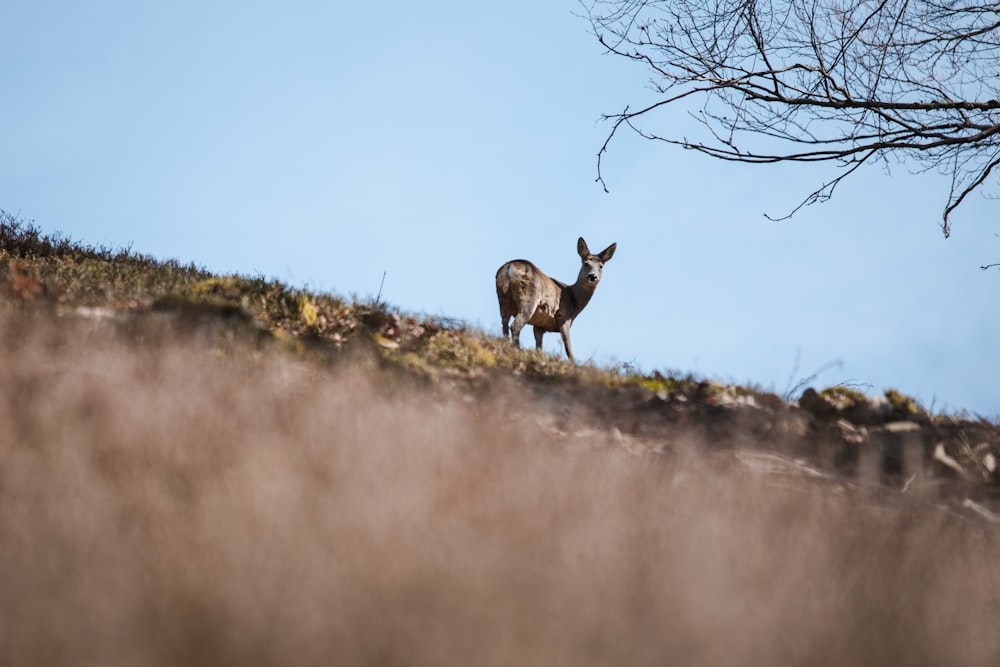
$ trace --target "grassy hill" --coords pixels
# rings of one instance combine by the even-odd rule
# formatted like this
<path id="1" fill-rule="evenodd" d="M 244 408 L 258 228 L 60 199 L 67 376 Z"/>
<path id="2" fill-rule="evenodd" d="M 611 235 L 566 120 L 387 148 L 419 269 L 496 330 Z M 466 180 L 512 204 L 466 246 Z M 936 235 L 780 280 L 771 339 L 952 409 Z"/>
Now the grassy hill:
<path id="1" fill-rule="evenodd" d="M 387 305 L 310 292 L 260 278 L 214 275 L 196 267 L 52 237 L 7 214 L 0 216 L 0 622 L 0 664 L 466 664 L 993 665 L 1000 659 L 994 619 L 1000 606 L 1000 575 L 995 566 L 1000 429 L 990 421 L 931 414 L 898 391 L 871 398 L 842 387 L 806 391 L 792 403 L 767 392 L 689 377 L 571 364 L 553 356 L 522 350 L 457 321 L 409 315 Z"/>

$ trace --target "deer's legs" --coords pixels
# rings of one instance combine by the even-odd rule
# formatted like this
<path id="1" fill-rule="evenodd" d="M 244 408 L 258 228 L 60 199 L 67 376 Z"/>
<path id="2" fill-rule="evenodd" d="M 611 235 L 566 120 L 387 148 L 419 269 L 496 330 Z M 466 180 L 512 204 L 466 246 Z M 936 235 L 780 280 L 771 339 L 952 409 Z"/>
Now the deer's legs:
<path id="1" fill-rule="evenodd" d="M 515 347 L 520 347 L 520 334 L 527 321 L 528 316 L 520 312 L 514 319 L 510 327 L 512 340 Z"/>
<path id="2" fill-rule="evenodd" d="M 570 340 L 570 322 L 566 322 L 560 329 L 560 332 L 566 353 L 570 361 L 575 363 Z"/>

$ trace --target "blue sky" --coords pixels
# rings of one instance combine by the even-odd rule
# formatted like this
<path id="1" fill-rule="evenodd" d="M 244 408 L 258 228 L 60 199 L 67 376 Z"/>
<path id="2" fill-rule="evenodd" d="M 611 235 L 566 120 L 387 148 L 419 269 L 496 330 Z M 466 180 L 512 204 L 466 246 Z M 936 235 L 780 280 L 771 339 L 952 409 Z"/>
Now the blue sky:
<path id="1" fill-rule="evenodd" d="M 493 273 L 504 260 L 527 257 L 555 278 L 572 279 L 577 272 L 576 238 L 583 234 L 593 250 L 619 243 L 596 296 L 572 329 L 577 359 L 680 371 L 782 391 L 823 367 L 817 387 L 850 382 L 876 393 L 893 386 L 936 408 L 1000 416 L 997 295 L 1000 273 L 978 268 L 1000 260 L 996 201 L 975 195 L 953 215 L 953 237 L 945 241 L 938 226 L 949 183 L 941 174 L 912 174 L 905 164 L 864 169 L 842 184 L 833 200 L 775 224 L 762 215 L 786 213 L 818 185 L 826 173 L 798 165 L 755 167 L 725 163 L 623 134 L 612 143 L 603 167 L 610 194 L 595 183 L 595 156 L 609 128 L 598 117 L 652 99 L 642 69 L 602 53 L 575 1 L 494 3 L 432 2 L 335 3 L 312 1 L 207 3 L 179 2 L 5 2 L 0 9 L 0 87 L 5 101 L 0 107 L 0 208 L 79 240 L 195 263 L 211 270 L 264 276 L 345 296 L 373 297 L 386 271 L 383 298 L 406 311 L 461 318 L 500 335 Z M 680 108 L 658 117 L 660 131 L 695 131 Z M 557 335 L 548 335 L 545 349 L 562 353 Z"/>

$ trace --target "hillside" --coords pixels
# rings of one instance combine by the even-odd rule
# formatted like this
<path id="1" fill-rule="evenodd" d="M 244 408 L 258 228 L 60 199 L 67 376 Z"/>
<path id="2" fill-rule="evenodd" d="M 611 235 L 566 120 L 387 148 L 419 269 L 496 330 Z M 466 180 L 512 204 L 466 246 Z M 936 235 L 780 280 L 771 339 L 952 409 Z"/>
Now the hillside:
<path id="1" fill-rule="evenodd" d="M 628 368 L 575 367 L 562 358 L 514 348 L 503 341 L 452 319 L 407 315 L 383 303 L 351 301 L 329 294 L 317 294 L 260 278 L 213 275 L 194 266 L 159 260 L 129 251 L 89 247 L 58 236 L 49 236 L 3 212 L 0 222 L 0 289 L 8 316 L 42 316 L 64 324 L 100 324 L 111 334 L 128 338 L 192 336 L 220 348 L 238 341 L 327 365 L 365 353 L 378 362 L 380 370 L 434 387 L 482 394 L 494 384 L 513 381 L 543 404 L 573 406 L 571 410 L 553 410 L 556 422 L 572 421 L 640 440 L 655 449 L 672 441 L 671 430 L 705 429 L 712 447 L 754 446 L 805 459 L 824 470 L 848 475 L 876 474 L 882 482 L 901 483 L 916 474 L 966 482 L 991 487 L 1000 481 L 1000 429 L 990 421 L 930 414 L 910 398 L 893 389 L 873 399 L 846 387 L 808 388 L 792 404 L 769 392 L 693 378 L 637 373 Z M 989 487 L 976 492 L 989 497 Z"/>
<path id="2" fill-rule="evenodd" d="M 0 662 L 7 664 L 610 664 L 997 664 L 1000 648 L 994 629 L 1000 594 L 994 547 L 1000 518 L 1000 428 L 985 420 L 931 414 L 896 390 L 874 399 L 842 387 L 805 390 L 793 403 L 767 392 L 690 377 L 572 364 L 549 355 L 522 350 L 455 320 L 408 315 L 386 305 L 309 292 L 258 277 L 213 275 L 196 267 L 47 236 L 5 213 L 0 221 L 0 413 L 5 427 L 0 454 Z"/>

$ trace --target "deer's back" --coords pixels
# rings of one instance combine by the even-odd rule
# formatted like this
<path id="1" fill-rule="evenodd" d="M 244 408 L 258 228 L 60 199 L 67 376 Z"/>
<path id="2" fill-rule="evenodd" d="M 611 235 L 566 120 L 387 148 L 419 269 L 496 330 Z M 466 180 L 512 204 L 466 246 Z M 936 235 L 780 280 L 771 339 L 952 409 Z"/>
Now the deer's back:
<path id="1" fill-rule="evenodd" d="M 530 298 L 540 291 L 540 285 L 547 276 L 530 261 L 517 259 L 507 262 L 498 269 L 496 276 L 497 293 L 502 307 L 508 304 L 512 307 L 508 310 L 515 313 L 518 309 L 518 305 L 524 298 Z"/>
<path id="2" fill-rule="evenodd" d="M 549 277 L 530 261 L 518 259 L 510 261 L 501 266 L 496 275 L 497 294 L 502 312 L 505 316 L 513 315 L 525 308 L 530 316 L 540 305 L 545 314 L 552 316 L 558 307 L 560 292 L 565 285 Z M 541 321 L 532 321 L 531 324 L 542 324 Z"/>

